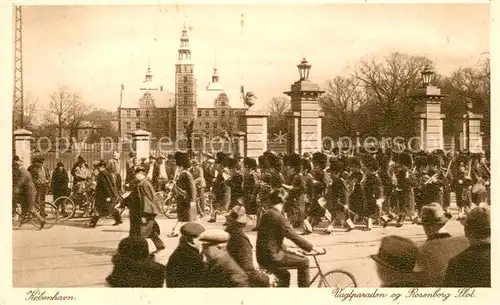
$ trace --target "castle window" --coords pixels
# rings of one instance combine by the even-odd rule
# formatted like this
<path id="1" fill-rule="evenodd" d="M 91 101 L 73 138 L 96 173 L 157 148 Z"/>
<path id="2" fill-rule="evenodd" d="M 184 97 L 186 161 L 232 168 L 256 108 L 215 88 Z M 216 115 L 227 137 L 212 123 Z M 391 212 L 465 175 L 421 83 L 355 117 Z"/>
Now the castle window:
<path id="1" fill-rule="evenodd" d="M 136 122 L 136 128 L 137 130 L 141 129 L 141 123 L 140 122 Z"/>
<path id="2" fill-rule="evenodd" d="M 131 114 L 131 110 L 127 110 L 127 116 L 129 116 L 130 118 Z"/>
<path id="3" fill-rule="evenodd" d="M 181 67 L 179 66 L 177 67 L 176 68 L 176 73 L 181 73 Z"/>
<path id="4" fill-rule="evenodd" d="M 140 110 L 136 110 L 136 116 L 139 117 L 140 117 Z"/>
<path id="5" fill-rule="evenodd" d="M 184 103 L 186 105 L 188 105 L 188 97 L 186 96 L 183 97 Z"/>
<path id="6" fill-rule="evenodd" d="M 187 128 L 188 123 L 186 120 L 184 123 L 183 121 L 183 127 L 185 131 Z"/>
<path id="7" fill-rule="evenodd" d="M 219 103 L 221 103 L 221 107 L 225 107 L 226 105 L 225 101 L 223 100 Z"/>
<path id="8" fill-rule="evenodd" d="M 225 112 L 223 109 L 221 112 L 221 116 L 224 117 L 225 117 Z"/>
<path id="9" fill-rule="evenodd" d="M 187 86 L 184 86 L 183 91 L 184 89 L 184 93 L 188 93 L 188 89 Z"/>
<path id="10" fill-rule="evenodd" d="M 210 123 L 208 122 L 205 123 L 205 128 L 208 129 L 210 128 Z"/>
<path id="11" fill-rule="evenodd" d="M 217 117 L 218 115 L 218 111 L 216 110 L 214 110 L 214 116 Z"/>
<path id="12" fill-rule="evenodd" d="M 184 76 L 184 83 L 187 83 L 188 81 L 188 80 L 187 76 Z"/>
<path id="13" fill-rule="evenodd" d="M 209 110 L 206 110 L 205 112 L 205 116 L 208 117 L 210 116 L 210 114 Z"/>
<path id="14" fill-rule="evenodd" d="M 136 116 L 136 112 L 135 111 L 131 111 L 131 114 L 134 118 Z"/>
<path id="15" fill-rule="evenodd" d="M 126 122 L 126 129 L 129 130 L 131 129 L 131 122 Z"/>
<path id="16" fill-rule="evenodd" d="M 145 115 L 147 117 L 149 117 L 149 110 L 146 110 Z"/>
<path id="17" fill-rule="evenodd" d="M 213 128 L 216 129 L 217 129 L 217 122 L 214 122 L 213 124 Z"/>
<path id="18" fill-rule="evenodd" d="M 202 122 L 199 122 L 199 126 L 201 129 L 202 125 Z"/>
<path id="19" fill-rule="evenodd" d="M 202 116 L 202 111 L 200 110 L 198 110 L 198 115 L 197 113 L 198 117 L 200 117 Z"/>

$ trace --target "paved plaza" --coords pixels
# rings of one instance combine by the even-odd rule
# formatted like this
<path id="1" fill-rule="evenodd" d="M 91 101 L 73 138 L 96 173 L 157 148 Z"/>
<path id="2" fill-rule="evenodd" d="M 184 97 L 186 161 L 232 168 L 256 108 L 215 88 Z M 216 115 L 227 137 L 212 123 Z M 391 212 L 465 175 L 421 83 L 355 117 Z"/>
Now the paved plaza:
<path id="1" fill-rule="evenodd" d="M 27 224 L 20 228 L 13 228 L 13 287 L 38 287 L 42 288 L 67 287 L 105 287 L 105 277 L 112 271 L 111 257 L 115 252 L 120 240 L 128 236 L 129 222 L 125 212 L 124 223 L 116 227 L 112 226 L 113 220 L 104 218 L 95 229 L 85 228 L 88 220 L 76 219 L 39 231 Z M 317 247 L 327 249 L 327 255 L 319 257 L 323 271 L 339 268 L 347 270 L 354 275 L 360 287 L 378 287 L 379 283 L 374 264 L 368 256 L 377 252 L 380 239 L 386 236 L 395 234 L 410 238 L 418 243 L 422 243 L 426 238 L 421 226 L 408 224 L 400 228 L 389 226 L 385 228 L 376 227 L 370 231 L 364 231 L 360 228 L 347 233 L 340 229 L 330 235 L 325 235 L 319 230 L 305 238 Z M 160 215 L 157 219 L 162 231 L 162 238 L 165 242 L 166 249 L 157 255 L 157 260 L 166 265 L 168 258 L 177 245 L 179 239 L 166 237 L 176 221 Z M 447 228 L 453 236 L 463 235 L 463 228 L 456 218 L 456 211 L 454 211 L 454 219 L 449 221 Z M 250 240 L 255 246 L 256 232 L 250 231 L 254 224 L 249 223 L 247 229 Z M 222 228 L 222 216 L 216 224 L 202 223 L 207 228 Z M 296 276 L 292 270 L 292 286 L 296 286 Z M 149 240 L 151 252 L 155 248 Z"/>

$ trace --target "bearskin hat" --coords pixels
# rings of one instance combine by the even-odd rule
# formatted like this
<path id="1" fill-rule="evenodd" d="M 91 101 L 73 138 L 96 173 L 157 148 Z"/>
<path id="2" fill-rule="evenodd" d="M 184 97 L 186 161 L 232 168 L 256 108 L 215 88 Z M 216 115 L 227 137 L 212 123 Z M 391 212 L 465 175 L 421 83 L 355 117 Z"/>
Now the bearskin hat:
<path id="1" fill-rule="evenodd" d="M 257 163 L 255 159 L 247 157 L 246 156 L 243 160 L 243 165 L 248 168 L 253 169 L 257 168 Z"/>
<path id="2" fill-rule="evenodd" d="M 258 157 L 258 164 L 259 168 L 263 169 L 267 169 L 269 168 L 269 164 L 267 159 L 266 159 L 265 155 L 262 155 Z"/>
<path id="3" fill-rule="evenodd" d="M 301 166 L 302 170 L 307 171 L 305 172 L 310 172 L 312 169 L 311 162 L 310 160 L 306 158 L 302 158 L 301 161 Z"/>
<path id="4" fill-rule="evenodd" d="M 339 173 L 343 171 L 344 169 L 343 164 L 339 161 L 335 160 L 331 160 L 333 161 L 330 161 L 329 168 L 330 172 L 337 173 Z"/>
<path id="5" fill-rule="evenodd" d="M 433 151 L 433 153 L 439 156 L 445 156 L 445 152 L 441 149 L 437 149 Z"/>
<path id="6" fill-rule="evenodd" d="M 224 167 L 231 168 L 236 168 L 238 164 L 238 161 L 234 158 L 227 156 L 226 157 L 223 163 Z"/>
<path id="7" fill-rule="evenodd" d="M 427 158 L 427 164 L 430 166 L 440 166 L 441 161 L 439 156 L 436 154 L 430 154 Z"/>
<path id="8" fill-rule="evenodd" d="M 414 164 L 415 162 L 415 167 L 417 167 L 418 168 L 427 166 L 427 159 L 424 157 L 420 155 L 421 156 L 416 156 L 415 160 Z"/>
<path id="9" fill-rule="evenodd" d="M 289 166 L 296 169 L 301 167 L 301 159 L 300 155 L 296 154 L 297 153 L 293 153 L 288 155 L 287 155 L 284 160 L 284 164 L 285 166 Z"/>
<path id="10" fill-rule="evenodd" d="M 412 166 L 412 158 L 410 154 L 406 153 L 401 153 L 403 154 L 399 154 L 398 159 L 398 160 L 400 164 L 409 168 L 413 167 Z"/>
<path id="11" fill-rule="evenodd" d="M 322 169 L 326 168 L 327 160 L 328 159 L 326 154 L 319 152 L 315 152 L 312 157 L 312 161 L 314 165 L 319 167 Z"/>
<path id="12" fill-rule="evenodd" d="M 353 180 L 361 181 L 363 179 L 363 175 L 362 172 L 358 171 L 354 171 L 350 176 L 350 179 Z"/>
<path id="13" fill-rule="evenodd" d="M 225 157 L 226 159 L 226 154 L 222 152 L 217 152 L 216 155 L 215 163 L 222 164 L 223 164 Z"/>
<path id="14" fill-rule="evenodd" d="M 457 164 L 463 163 L 466 164 L 468 163 L 470 158 L 468 154 L 467 154 L 462 153 L 458 155 L 456 160 Z"/>
<path id="15" fill-rule="evenodd" d="M 187 152 L 183 152 L 177 151 L 176 153 L 175 151 L 174 157 L 176 165 L 184 168 L 188 168 L 189 166 L 189 157 Z"/>
<path id="16" fill-rule="evenodd" d="M 281 170 L 281 162 L 279 157 L 271 153 L 269 153 L 268 155 L 267 153 L 266 159 L 269 166 L 269 168 L 275 169 L 279 171 Z"/>

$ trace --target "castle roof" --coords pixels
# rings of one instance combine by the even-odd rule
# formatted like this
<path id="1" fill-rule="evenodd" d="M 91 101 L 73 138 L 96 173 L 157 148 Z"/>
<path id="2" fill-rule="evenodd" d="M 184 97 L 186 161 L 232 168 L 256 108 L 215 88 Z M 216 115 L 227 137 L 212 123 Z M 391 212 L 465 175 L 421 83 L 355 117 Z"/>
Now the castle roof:
<path id="1" fill-rule="evenodd" d="M 156 108 L 165 108 L 174 107 L 175 103 L 175 93 L 164 89 L 162 90 L 128 90 L 124 89 L 122 92 L 122 99 L 121 108 L 139 108 L 140 104 L 140 100 L 143 98 L 147 98 L 146 94 L 150 94 Z"/>

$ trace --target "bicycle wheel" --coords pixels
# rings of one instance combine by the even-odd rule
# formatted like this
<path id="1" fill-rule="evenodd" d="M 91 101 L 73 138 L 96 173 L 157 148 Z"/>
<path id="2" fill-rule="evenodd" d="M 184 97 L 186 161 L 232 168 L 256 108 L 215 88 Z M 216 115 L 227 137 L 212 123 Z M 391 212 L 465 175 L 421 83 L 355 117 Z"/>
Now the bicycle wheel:
<path id="1" fill-rule="evenodd" d="M 211 214 L 213 211 L 213 204 L 215 200 L 215 195 L 211 192 L 207 192 L 204 194 L 205 198 L 205 212 L 204 210 L 205 215 L 211 215 Z"/>
<path id="2" fill-rule="evenodd" d="M 320 279 L 319 286 L 320 287 L 343 288 L 353 288 L 357 287 L 357 283 L 354 276 L 349 272 L 344 270 L 338 269 L 329 271 L 324 274 L 324 278 Z"/>
<path id="3" fill-rule="evenodd" d="M 74 216 L 76 211 L 76 206 L 74 202 L 70 197 L 63 196 L 58 198 L 53 202 L 54 207 L 62 209 L 60 214 L 62 216 L 58 219 L 64 221 Z"/>
<path id="4" fill-rule="evenodd" d="M 20 203 L 18 202 L 13 206 L 12 217 L 12 226 L 15 227 L 20 227 L 22 224 L 22 207 Z"/>
<path id="5" fill-rule="evenodd" d="M 55 205 L 51 203 L 47 202 L 43 202 L 41 207 L 39 208 L 39 212 L 44 216 L 45 222 L 45 227 L 51 227 L 55 224 L 57 223 L 59 214 L 57 209 Z M 35 221 L 38 222 L 37 218 L 32 217 L 32 224 L 34 220 Z"/>
<path id="6" fill-rule="evenodd" d="M 164 200 L 163 207 L 163 212 L 166 217 L 170 219 L 174 219 L 178 216 L 176 214 L 177 210 L 176 205 L 173 199 L 174 198 L 168 198 L 168 197 Z"/>

